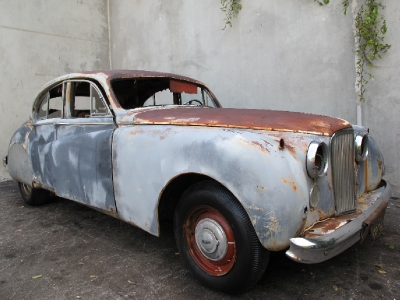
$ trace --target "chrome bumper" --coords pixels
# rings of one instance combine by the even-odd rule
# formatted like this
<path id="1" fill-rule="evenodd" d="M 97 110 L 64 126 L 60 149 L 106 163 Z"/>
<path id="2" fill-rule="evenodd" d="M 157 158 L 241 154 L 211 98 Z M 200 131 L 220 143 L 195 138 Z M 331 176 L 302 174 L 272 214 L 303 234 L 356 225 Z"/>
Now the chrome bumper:
<path id="1" fill-rule="evenodd" d="M 389 183 L 386 183 L 386 187 L 382 187 L 371 193 L 369 197 L 378 197 L 371 206 L 364 211 L 357 217 L 349 223 L 326 235 L 314 238 L 305 238 L 299 237 L 290 239 L 290 247 L 286 254 L 288 257 L 298 262 L 308 264 L 323 262 L 339 254 L 354 244 L 367 234 L 364 230 L 369 230 L 367 222 L 376 214 L 385 209 L 391 196 L 391 187 Z"/>

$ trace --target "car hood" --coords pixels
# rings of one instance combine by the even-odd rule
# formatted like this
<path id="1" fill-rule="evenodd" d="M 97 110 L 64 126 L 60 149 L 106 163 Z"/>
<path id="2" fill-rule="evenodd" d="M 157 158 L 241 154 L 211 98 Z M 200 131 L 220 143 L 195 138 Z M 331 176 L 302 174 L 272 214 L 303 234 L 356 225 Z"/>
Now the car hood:
<path id="1" fill-rule="evenodd" d="M 344 120 L 327 116 L 295 112 L 248 109 L 218 108 L 196 107 L 174 107 L 170 108 L 145 110 L 134 114 L 133 124 L 161 124 L 199 126 L 216 127 L 240 128 L 272 131 L 291 132 L 296 132 L 321 135 L 330 136 L 338 130 L 345 128 L 351 128 L 351 124 Z"/>

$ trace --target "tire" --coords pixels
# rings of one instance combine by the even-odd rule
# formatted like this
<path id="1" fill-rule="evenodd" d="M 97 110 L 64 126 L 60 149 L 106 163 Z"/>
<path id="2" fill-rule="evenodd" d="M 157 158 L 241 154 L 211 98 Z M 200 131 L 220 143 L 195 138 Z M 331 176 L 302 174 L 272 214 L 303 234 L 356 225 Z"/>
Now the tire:
<path id="1" fill-rule="evenodd" d="M 268 264 L 269 252 L 260 243 L 249 218 L 245 210 L 234 196 L 220 184 L 210 181 L 206 181 L 195 184 L 184 193 L 177 206 L 174 217 L 174 232 L 179 252 L 185 264 L 195 277 L 204 284 L 216 290 L 231 294 L 240 293 L 250 288 L 261 278 Z"/>
<path id="2" fill-rule="evenodd" d="M 24 183 L 18 182 L 19 189 L 22 197 L 24 201 L 28 204 L 32 206 L 37 206 L 47 204 L 49 201 L 50 192 L 46 190 L 42 189 L 37 189 L 28 185 Z"/>

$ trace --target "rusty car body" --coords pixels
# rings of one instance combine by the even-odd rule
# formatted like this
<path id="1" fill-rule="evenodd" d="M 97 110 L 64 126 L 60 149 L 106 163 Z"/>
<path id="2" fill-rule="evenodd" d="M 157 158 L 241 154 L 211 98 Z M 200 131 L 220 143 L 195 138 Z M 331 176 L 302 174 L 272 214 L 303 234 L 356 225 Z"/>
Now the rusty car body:
<path id="1" fill-rule="evenodd" d="M 222 108 L 215 96 L 203 83 L 187 77 L 166 73 L 127 70 L 74 73 L 57 78 L 47 83 L 34 99 L 30 119 L 17 130 L 11 139 L 5 163 L 11 176 L 18 181 L 23 199 L 34 206 L 48 202 L 48 192 L 89 206 L 134 225 L 156 236 L 160 235 L 160 220 L 164 218 L 174 219 L 175 233 L 179 250 L 185 263 L 200 281 L 215 289 L 236 294 L 250 287 L 260 278 L 266 267 L 269 251 L 287 250 L 288 257 L 302 263 L 318 263 L 333 257 L 371 233 L 375 239 L 381 232 L 384 213 L 391 191 L 390 185 L 382 179 L 385 167 L 381 151 L 366 128 L 352 125 L 341 119 L 311 114 L 265 110 Z"/>

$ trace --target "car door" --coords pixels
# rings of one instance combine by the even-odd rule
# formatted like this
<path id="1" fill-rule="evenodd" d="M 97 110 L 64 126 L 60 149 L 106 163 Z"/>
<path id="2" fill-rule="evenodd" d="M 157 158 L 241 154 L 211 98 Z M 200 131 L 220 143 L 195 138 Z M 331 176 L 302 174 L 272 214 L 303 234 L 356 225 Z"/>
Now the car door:
<path id="1" fill-rule="evenodd" d="M 84 80 L 69 80 L 64 82 L 64 92 L 65 98 L 63 119 L 56 123 L 56 140 L 53 145 L 54 168 L 53 169 L 55 190 L 57 195 L 101 209 L 108 211 L 112 213 L 116 212 L 112 180 L 112 166 L 111 157 L 112 137 L 115 126 L 112 115 L 101 92 L 94 82 Z"/>
<path id="2" fill-rule="evenodd" d="M 49 190 L 54 190 L 53 164 L 52 151 L 53 142 L 56 140 L 56 124 L 62 120 L 63 112 L 63 85 L 59 84 L 43 94 L 39 102 L 37 114 L 37 119 L 32 124 L 32 130 L 28 137 L 29 141 L 27 150 L 30 154 L 31 160 L 31 167 L 33 175 L 33 180 L 36 184 L 40 185 Z"/>

